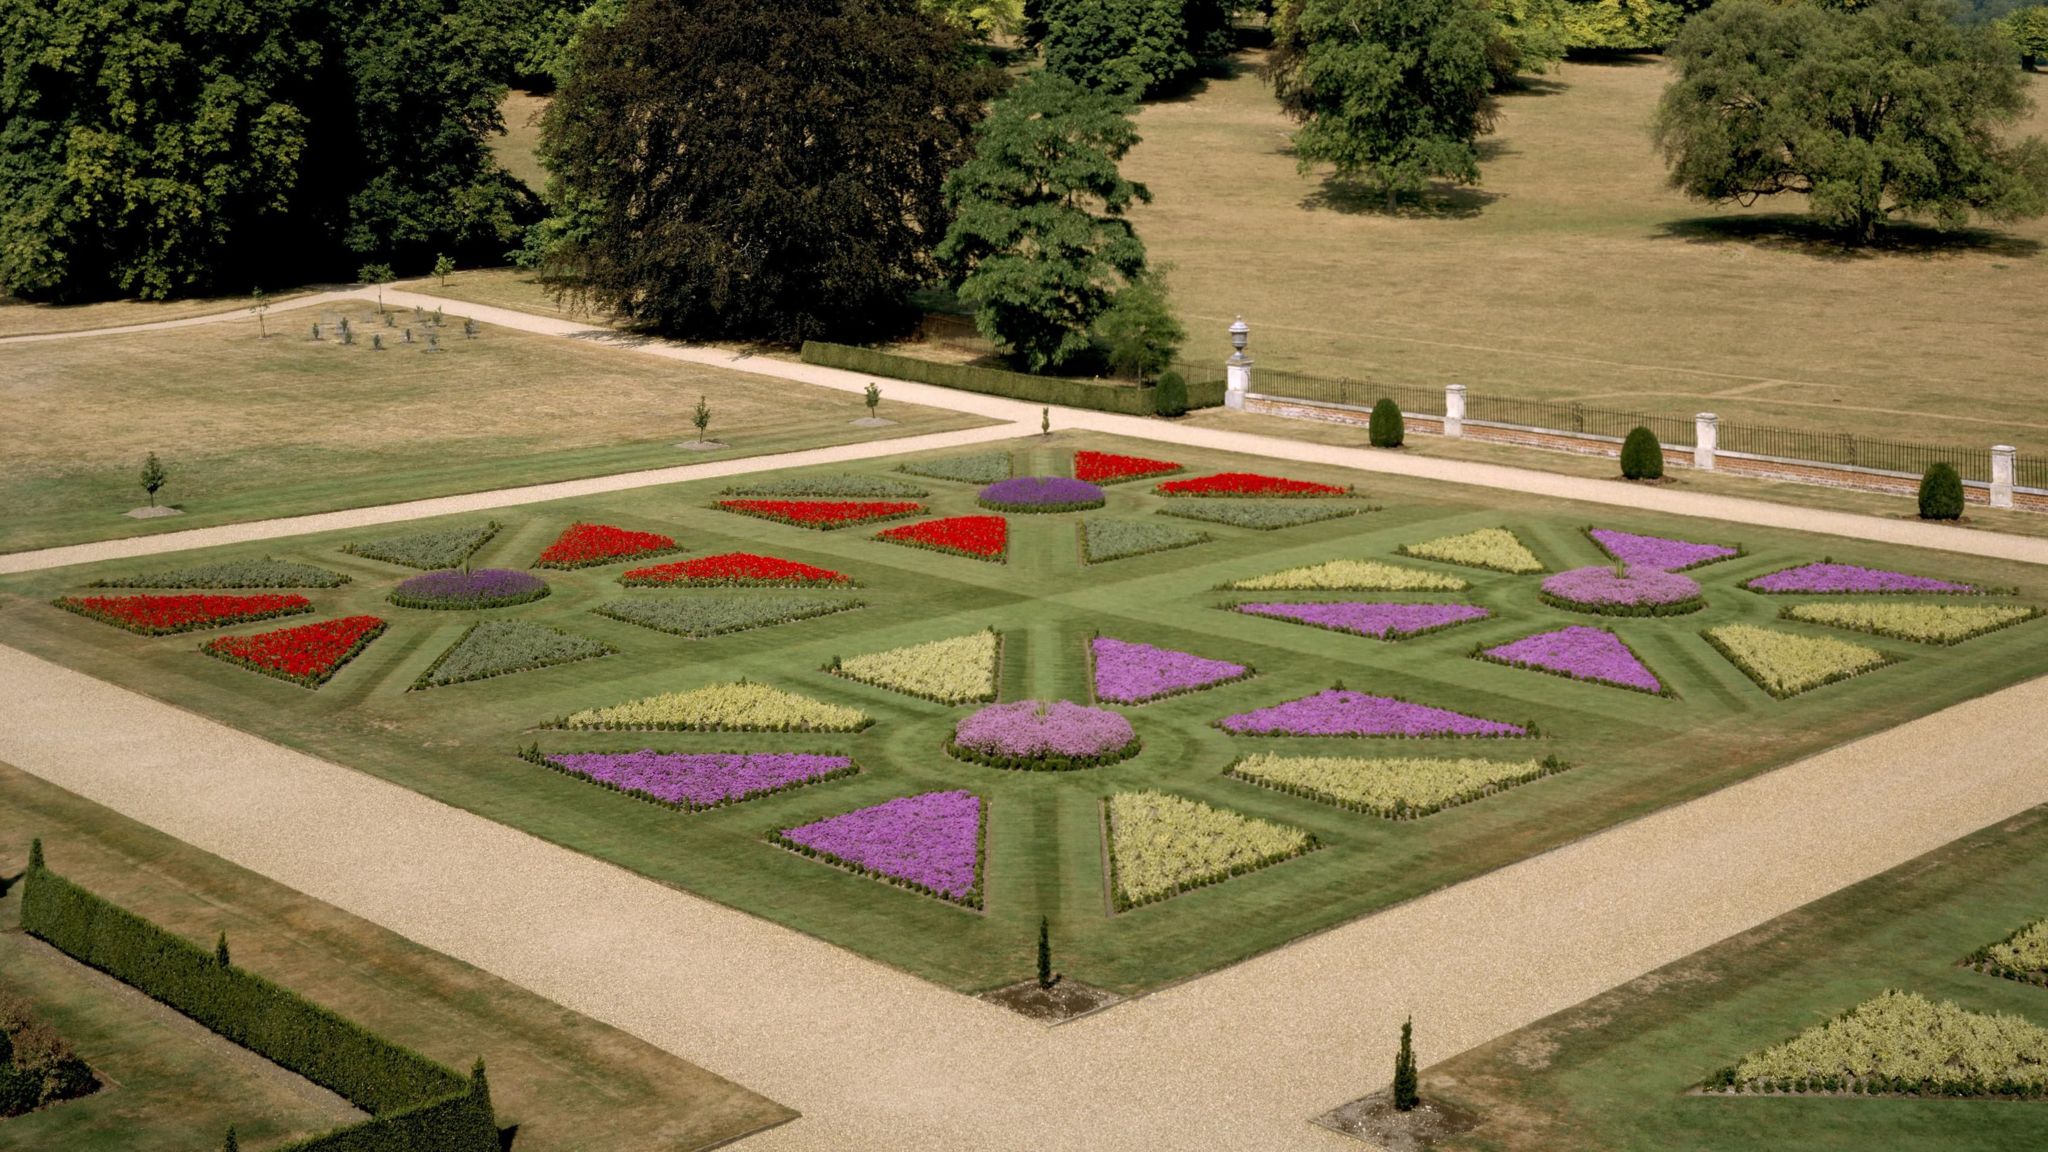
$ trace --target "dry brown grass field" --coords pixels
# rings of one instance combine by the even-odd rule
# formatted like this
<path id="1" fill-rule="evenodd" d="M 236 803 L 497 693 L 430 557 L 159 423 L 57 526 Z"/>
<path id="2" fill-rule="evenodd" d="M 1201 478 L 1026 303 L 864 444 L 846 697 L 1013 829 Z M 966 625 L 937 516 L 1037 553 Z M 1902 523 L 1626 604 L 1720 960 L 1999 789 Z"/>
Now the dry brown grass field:
<path id="1" fill-rule="evenodd" d="M 1778 424 L 1882 438 L 2048 449 L 2048 220 L 1939 239 L 1915 231 L 1887 250 L 1851 254 L 1811 240 L 1798 223 L 1804 205 L 1787 196 L 1746 210 L 1714 208 L 1671 191 L 1646 127 L 1671 71 L 1660 58 L 1568 64 L 1502 100 L 1496 132 L 1482 140 L 1482 185 L 1445 196 L 1432 210 L 1383 214 L 1374 199 L 1298 173 L 1288 143 L 1291 126 L 1245 54 L 1238 75 L 1139 113 L 1142 142 L 1125 161 L 1125 173 L 1148 184 L 1156 200 L 1133 215 L 1153 261 L 1175 266 L 1171 280 L 1194 360 L 1220 359 L 1228 350 L 1224 329 L 1238 312 L 1254 327 L 1253 354 L 1264 366 L 1428 387 L 1462 381 L 1474 392 L 1685 414 L 1712 409 L 1729 421 Z M 2048 135 L 2048 76 L 2028 75 L 2038 106 L 2022 132 Z"/>

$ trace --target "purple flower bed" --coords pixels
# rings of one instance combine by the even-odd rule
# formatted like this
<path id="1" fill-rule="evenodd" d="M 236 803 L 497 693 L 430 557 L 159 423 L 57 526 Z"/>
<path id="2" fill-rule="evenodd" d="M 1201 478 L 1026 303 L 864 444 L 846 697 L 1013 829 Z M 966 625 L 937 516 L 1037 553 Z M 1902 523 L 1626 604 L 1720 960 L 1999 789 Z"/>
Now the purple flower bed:
<path id="1" fill-rule="evenodd" d="M 1587 529 L 1588 536 L 1609 555 L 1631 568 L 1655 569 L 1675 572 L 1738 556 L 1742 551 L 1738 548 L 1622 532 L 1609 529 Z"/>
<path id="2" fill-rule="evenodd" d="M 1783 569 L 1745 582 L 1740 586 L 1759 593 L 1935 593 L 1974 594 L 1985 591 L 1973 585 L 1824 561 Z"/>
<path id="3" fill-rule="evenodd" d="M 529 602 L 547 596 L 550 588 L 544 581 L 528 572 L 516 570 L 487 568 L 468 571 L 450 569 L 423 573 L 401 582 L 389 596 L 390 602 L 401 607 L 432 609 L 481 609 Z"/>
<path id="4" fill-rule="evenodd" d="M 978 495 L 979 505 L 994 510 L 1021 513 L 1045 513 L 1083 510 L 1103 507 L 1106 498 L 1101 488 L 1093 484 L 1066 477 L 1025 476 L 1002 480 L 984 487 Z"/>
<path id="5" fill-rule="evenodd" d="M 1560 573 L 1543 580 L 1538 597 L 1548 604 L 1569 610 L 1608 615 L 1641 616 L 1680 615 L 1698 611 L 1706 607 L 1698 582 L 1677 573 L 1650 568 L 1628 568 L 1620 575 L 1611 567 L 1584 567 Z"/>
<path id="6" fill-rule="evenodd" d="M 1481 658 L 1508 665 L 1544 671 L 1574 679 L 1602 683 L 1654 694 L 1667 694 L 1664 686 L 1618 636 L 1604 629 L 1575 624 L 1559 630 L 1537 634 L 1477 653 Z"/>
<path id="7" fill-rule="evenodd" d="M 649 749 L 622 753 L 569 753 L 541 754 L 534 748 L 527 757 L 564 773 L 664 805 L 692 811 L 745 800 L 805 784 L 853 773 L 857 770 L 848 756 L 804 753 L 720 753 L 698 754 L 664 753 Z"/>
<path id="8" fill-rule="evenodd" d="M 1371 695 L 1339 688 L 1250 712 L 1223 718 L 1216 723 L 1225 731 L 1242 735 L 1438 737 L 1442 736 L 1505 737 L 1533 735 L 1529 727 L 1498 722 L 1388 697 Z"/>
<path id="9" fill-rule="evenodd" d="M 1118 713 L 1058 700 L 1045 705 L 1034 699 L 988 706 L 959 721 L 946 751 L 957 757 L 1003 769 L 1068 770 L 1098 766 L 1135 756 L 1141 745 L 1128 720 Z"/>
<path id="10" fill-rule="evenodd" d="M 1386 640 L 1405 638 L 1485 618 L 1490 614 L 1486 608 L 1467 604 L 1426 604 L 1371 602 L 1255 602 L 1232 605 L 1237 612 L 1288 620 L 1322 628 Z"/>
<path id="11" fill-rule="evenodd" d="M 1097 636 L 1091 640 L 1095 693 L 1100 700 L 1122 704 L 1138 704 L 1247 677 L 1253 673 L 1249 666 L 1138 643 Z"/>
<path id="12" fill-rule="evenodd" d="M 983 805 L 980 796 L 965 790 L 925 793 L 892 800 L 800 826 L 770 832 L 770 839 L 781 845 L 875 877 L 975 907 L 981 907 L 980 875 Z"/>

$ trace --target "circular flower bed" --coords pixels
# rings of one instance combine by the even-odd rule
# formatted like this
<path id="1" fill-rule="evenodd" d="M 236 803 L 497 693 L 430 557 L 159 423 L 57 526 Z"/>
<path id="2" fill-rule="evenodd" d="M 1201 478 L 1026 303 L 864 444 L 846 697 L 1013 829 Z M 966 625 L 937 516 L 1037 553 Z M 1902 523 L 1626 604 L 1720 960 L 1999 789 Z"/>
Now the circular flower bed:
<path id="1" fill-rule="evenodd" d="M 388 598 L 394 605 L 409 608 L 447 610 L 485 609 L 527 603 L 547 596 L 551 590 L 544 581 L 528 572 L 506 569 L 479 569 L 474 571 L 444 570 L 424 573 L 401 582 Z"/>
<path id="2" fill-rule="evenodd" d="M 1126 718 L 1117 713 L 1062 701 L 1045 704 L 1032 699 L 991 705 L 959 721 L 946 750 L 957 758 L 1005 769 L 1061 771 L 1095 767 L 1127 759 L 1138 753 L 1142 744 Z"/>
<path id="3" fill-rule="evenodd" d="M 1699 584 L 1689 577 L 1673 572 L 1639 566 L 1621 569 L 1607 566 L 1572 569 L 1549 577 L 1542 583 L 1539 596 L 1545 603 L 1557 608 L 1602 615 L 1635 616 L 1661 616 L 1690 614 L 1706 607 Z"/>
<path id="4" fill-rule="evenodd" d="M 1022 513 L 1057 513 L 1101 508 L 1105 502 L 1104 492 L 1094 484 L 1072 478 L 1026 476 L 1003 480 L 989 485 L 980 491 L 978 501 L 983 507 L 999 511 Z"/>

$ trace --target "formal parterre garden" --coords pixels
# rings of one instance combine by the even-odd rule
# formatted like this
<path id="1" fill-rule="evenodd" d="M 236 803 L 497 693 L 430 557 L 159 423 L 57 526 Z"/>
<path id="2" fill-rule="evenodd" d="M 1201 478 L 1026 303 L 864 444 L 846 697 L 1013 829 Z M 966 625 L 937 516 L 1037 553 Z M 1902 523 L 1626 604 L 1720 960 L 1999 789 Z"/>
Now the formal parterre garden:
<path id="1" fill-rule="evenodd" d="M 414 524 L 54 571 L 0 581 L 0 639 L 963 989 L 983 992 L 1029 976 L 1039 917 L 1052 920 L 1058 967 L 1071 978 L 1128 994 L 1209 969 L 2046 670 L 2048 583 L 2020 565 L 1378 477 L 1063 433 L 987 448 L 680 485 Z"/>

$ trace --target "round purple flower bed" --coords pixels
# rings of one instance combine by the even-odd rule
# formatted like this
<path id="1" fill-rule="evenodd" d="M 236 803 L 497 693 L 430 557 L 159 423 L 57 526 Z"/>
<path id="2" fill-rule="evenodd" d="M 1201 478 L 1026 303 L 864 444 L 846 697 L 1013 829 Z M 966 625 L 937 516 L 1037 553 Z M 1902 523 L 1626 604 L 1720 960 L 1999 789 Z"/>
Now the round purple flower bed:
<path id="1" fill-rule="evenodd" d="M 1095 509 L 1104 506 L 1105 496 L 1101 488 L 1093 484 L 1066 477 L 1024 476 L 1000 481 L 984 487 L 979 493 L 978 502 L 983 508 L 1012 513 L 1055 513 Z"/>
<path id="2" fill-rule="evenodd" d="M 508 569 L 479 569 L 474 571 L 446 570 L 423 573 L 401 582 L 388 598 L 391 603 L 400 607 L 443 610 L 461 610 L 494 608 L 531 602 L 549 595 L 550 589 L 546 582 L 528 572 Z"/>
<path id="3" fill-rule="evenodd" d="M 988 706 L 959 721 L 946 750 L 957 758 L 1004 769 L 1064 771 L 1096 767 L 1130 758 L 1139 752 L 1142 744 L 1126 718 L 1117 713 L 1058 700 L 1046 705 L 1034 699 Z"/>
<path id="4" fill-rule="evenodd" d="M 1624 616 L 1660 616 L 1681 615 L 1699 611 L 1706 606 L 1699 584 L 1689 577 L 1673 572 L 1640 566 L 1629 567 L 1618 572 L 1614 566 L 1576 568 L 1549 577 L 1542 583 L 1538 597 L 1553 607 L 1594 614 Z"/>

